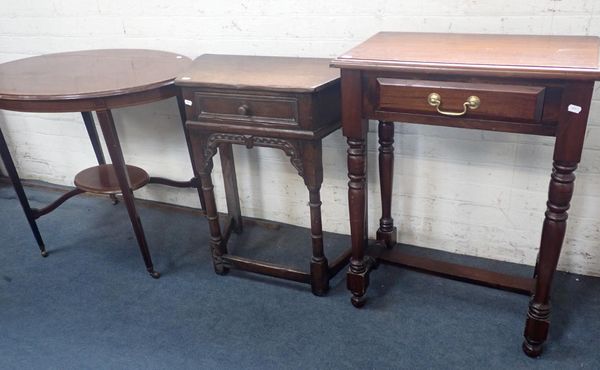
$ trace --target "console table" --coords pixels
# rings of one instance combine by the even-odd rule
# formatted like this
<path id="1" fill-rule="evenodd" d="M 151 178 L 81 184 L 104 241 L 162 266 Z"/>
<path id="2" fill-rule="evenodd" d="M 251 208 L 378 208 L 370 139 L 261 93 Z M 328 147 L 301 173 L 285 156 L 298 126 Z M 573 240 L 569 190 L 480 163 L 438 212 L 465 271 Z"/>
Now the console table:
<path id="1" fill-rule="evenodd" d="M 330 65 L 341 69 L 342 89 L 342 127 L 348 143 L 349 204 L 352 252 L 346 284 L 352 293 L 352 303 L 358 307 L 364 305 L 370 270 L 378 260 L 497 287 L 531 294 L 524 335 L 523 349 L 528 356 L 539 356 L 548 333 L 550 312 L 549 297 L 552 278 L 556 268 L 566 228 L 567 212 L 573 191 L 574 172 L 580 160 L 594 83 L 600 79 L 599 54 L 599 37 L 526 36 L 406 33 L 384 33 L 376 35 L 334 60 Z M 523 278 L 409 255 L 392 248 L 396 242 L 396 231 L 391 214 L 391 201 L 393 174 L 393 121 L 406 122 L 556 137 L 548 199 L 538 258 L 532 278 Z M 366 142 L 368 119 L 379 120 L 379 163 L 382 211 L 377 237 L 379 246 L 367 255 L 367 221 Z"/>
<path id="2" fill-rule="evenodd" d="M 206 202 L 206 212 L 210 227 L 213 262 L 216 273 L 225 275 L 231 267 L 274 277 L 310 284 L 315 295 L 323 295 L 328 291 L 330 279 L 347 264 L 350 252 L 346 251 L 330 263 L 324 254 L 321 215 L 320 189 L 323 179 L 322 156 L 322 138 L 340 127 L 340 103 L 339 72 L 328 67 L 329 61 L 323 59 L 222 55 L 204 55 L 194 60 L 192 68 L 176 79 L 176 84 L 181 86 L 186 105 L 188 121 L 185 126 L 189 133 L 196 169 L 200 176 Z M 255 146 L 281 149 L 290 159 L 291 163 L 308 188 L 311 226 L 312 252 L 309 273 L 284 266 L 234 255 L 227 251 L 227 243 L 232 231 L 242 232 L 242 222 L 232 147 L 233 143 L 251 148 Z M 218 217 L 211 176 L 213 165 L 212 159 L 218 149 L 221 158 L 229 220 L 222 233 Z"/>
<path id="3" fill-rule="evenodd" d="M 0 130 L 0 154 L 42 255 L 46 258 L 48 254 L 38 228 L 36 220 L 54 210 L 70 198 L 84 192 L 107 194 L 116 202 L 115 194 L 122 194 L 147 270 L 156 279 L 161 275 L 154 269 L 141 222 L 134 204 L 133 191 L 149 183 L 156 183 L 180 187 L 197 187 L 203 205 L 203 199 L 196 176 L 189 181 L 175 181 L 157 177 L 151 177 L 141 168 L 125 164 L 111 109 L 144 104 L 178 96 L 178 91 L 173 83 L 174 77 L 190 65 L 191 59 L 172 53 L 152 50 L 106 49 L 50 54 L 18 60 L 0 65 L 0 109 L 25 112 L 81 112 L 90 139 L 99 165 L 84 170 L 77 174 L 74 182 L 76 187 L 42 209 L 31 208 L 20 180 L 4 136 Z M 106 163 L 92 114 L 95 110 L 113 164 Z M 180 114 L 185 122 L 185 115 L 182 100 L 178 97 Z"/>

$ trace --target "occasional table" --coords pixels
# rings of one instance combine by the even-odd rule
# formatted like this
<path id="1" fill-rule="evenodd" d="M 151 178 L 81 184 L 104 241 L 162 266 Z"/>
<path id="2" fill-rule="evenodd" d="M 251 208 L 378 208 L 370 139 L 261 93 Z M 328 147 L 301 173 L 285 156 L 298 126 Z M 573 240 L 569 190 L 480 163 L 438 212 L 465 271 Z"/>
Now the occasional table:
<path id="1" fill-rule="evenodd" d="M 147 270 L 153 278 L 161 276 L 154 268 L 140 219 L 135 206 L 133 191 L 149 183 L 159 183 L 172 186 L 197 188 L 203 201 L 196 175 L 189 181 L 177 181 L 151 176 L 141 168 L 125 164 L 111 109 L 140 105 L 178 96 L 179 108 L 184 123 L 185 112 L 177 89 L 173 83 L 175 77 L 189 66 L 191 60 L 184 56 L 162 51 L 130 49 L 109 49 L 70 52 L 44 55 L 0 64 L 0 109 L 25 112 L 81 112 L 98 164 L 77 174 L 74 182 L 76 187 L 46 207 L 38 209 L 30 206 L 4 136 L 0 130 L 0 154 L 43 257 L 48 255 L 41 235 L 36 220 L 54 210 L 71 197 L 84 192 L 108 194 L 116 201 L 115 194 L 122 194 Z M 93 118 L 92 111 L 96 113 L 112 164 L 106 163 Z"/>
<path id="2" fill-rule="evenodd" d="M 215 272 L 225 274 L 232 267 L 252 272 L 309 284 L 316 295 L 325 294 L 329 288 L 329 280 L 348 262 L 349 250 L 329 263 L 324 253 L 321 214 L 320 190 L 323 179 L 322 154 L 322 138 L 340 127 L 340 96 L 338 71 L 328 67 L 328 60 L 320 59 L 222 55 L 203 55 L 195 60 L 191 68 L 176 80 L 176 84 L 181 86 L 188 120 L 186 124 L 190 137 L 195 166 L 202 183 L 211 236 L 210 244 Z M 290 159 L 291 163 L 308 188 L 311 226 L 312 254 L 309 272 L 234 255 L 228 252 L 227 245 L 231 231 L 242 232 L 242 221 L 232 147 L 232 143 L 250 148 L 257 146 L 281 149 Z M 219 151 L 223 170 L 229 222 L 222 231 L 217 212 L 211 176 L 213 165 L 212 157 Z"/>
<path id="3" fill-rule="evenodd" d="M 594 83 L 600 79 L 599 52 L 600 39 L 596 37 L 530 36 L 403 33 L 384 33 L 376 35 L 334 60 L 331 65 L 341 69 L 342 89 L 342 126 L 348 143 L 349 203 L 352 250 L 347 282 L 355 307 L 363 306 L 370 273 L 377 260 L 398 264 L 459 279 L 531 294 L 524 335 L 523 349 L 528 356 L 539 356 L 548 333 L 550 312 L 550 289 L 565 234 L 567 214 L 575 180 L 574 172 L 580 160 Z M 392 247 L 396 244 L 396 229 L 391 215 L 394 121 L 548 136 L 556 137 L 548 199 L 538 258 L 532 278 L 517 277 L 465 266 L 414 256 Z M 377 237 L 378 245 L 367 255 L 367 201 L 366 180 L 368 119 L 379 120 L 379 163 L 382 211 Z"/>

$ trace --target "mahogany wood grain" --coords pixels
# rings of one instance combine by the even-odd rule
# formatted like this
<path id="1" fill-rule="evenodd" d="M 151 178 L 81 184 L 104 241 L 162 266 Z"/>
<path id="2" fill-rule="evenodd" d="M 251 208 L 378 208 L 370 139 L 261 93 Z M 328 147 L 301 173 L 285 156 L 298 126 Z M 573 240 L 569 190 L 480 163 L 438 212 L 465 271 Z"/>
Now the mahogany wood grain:
<path id="1" fill-rule="evenodd" d="M 394 225 L 394 221 L 391 215 L 391 203 L 394 168 L 394 123 L 389 121 L 380 121 L 378 126 L 379 146 L 379 172 L 382 210 L 382 214 L 377 232 L 377 240 L 381 241 L 386 247 L 391 248 L 396 244 L 397 236 L 397 230 Z"/>
<path id="2" fill-rule="evenodd" d="M 226 93 L 206 92 L 204 93 L 196 93 L 194 100 L 199 113 L 197 119 L 208 119 L 221 118 L 225 120 L 240 120 L 249 123 L 258 121 L 266 123 L 298 125 L 298 103 L 297 99 L 271 96 L 249 95 L 245 95 L 237 93 Z"/>
<path id="3" fill-rule="evenodd" d="M 320 190 L 323 179 L 322 152 L 322 138 L 340 127 L 340 97 L 339 72 L 328 68 L 328 61 L 319 59 L 205 55 L 195 60 L 191 69 L 175 81 L 182 87 L 182 97 L 187 100 L 186 113 L 188 117 L 186 127 L 191 140 L 195 168 L 202 180 L 211 235 L 210 247 L 212 251 L 214 268 L 217 273 L 224 274 L 232 268 L 310 284 L 314 295 L 324 295 L 329 289 L 329 280 L 346 264 L 348 252 L 337 258 L 330 265 L 325 255 L 322 228 Z M 281 149 L 290 159 L 291 164 L 303 179 L 307 188 L 310 211 L 312 255 L 309 262 L 310 272 L 304 272 L 277 265 L 232 255 L 228 252 L 227 245 L 230 231 L 242 231 L 242 221 L 233 155 L 232 144 L 243 145 L 249 149 L 256 146 Z M 218 151 L 221 157 L 228 211 L 231 222 L 223 233 L 218 217 L 211 176 L 212 158 Z"/>
<path id="4" fill-rule="evenodd" d="M 106 49 L 68 52 L 42 55 L 0 64 L 0 100 L 29 101 L 65 101 L 102 98 L 154 90 L 173 84 L 173 79 L 189 66 L 191 59 L 174 53 L 153 50 L 133 49 Z"/>
<path id="5" fill-rule="evenodd" d="M 339 68 L 366 70 L 431 73 L 510 77 L 541 78 L 562 78 L 568 75 L 570 79 L 584 79 L 596 80 L 600 79 L 599 56 L 600 38 L 590 36 L 551 36 L 431 33 L 381 32 L 332 61 L 332 66 Z"/>
<path id="6" fill-rule="evenodd" d="M 251 259 L 229 254 L 223 256 L 223 260 L 232 267 L 249 272 L 251 272 L 278 278 L 309 284 L 311 281 L 311 274 L 301 271 L 280 265 Z"/>
<path id="7" fill-rule="evenodd" d="M 535 280 L 531 278 L 523 277 L 496 272 L 474 267 L 457 264 L 409 254 L 396 249 L 384 249 L 380 248 L 372 253 L 379 261 L 399 265 L 413 269 L 422 271 L 453 279 L 477 284 L 528 295 L 533 294 Z"/>
<path id="8" fill-rule="evenodd" d="M 205 54 L 195 59 L 189 69 L 177 78 L 176 84 L 180 86 L 189 86 L 220 89 L 229 89 L 251 91 L 280 91 L 286 93 L 311 93 L 324 89 L 339 80 L 339 71 L 327 67 L 329 59 L 256 56 L 226 55 Z"/>
<path id="9" fill-rule="evenodd" d="M 79 172 L 75 177 L 74 182 L 76 187 L 86 192 L 101 194 L 120 194 L 121 190 L 113 164 L 104 164 L 85 169 Z M 136 166 L 126 165 L 127 172 L 131 189 L 136 190 L 142 187 L 148 183 L 150 178 L 146 171 Z"/>
<path id="10" fill-rule="evenodd" d="M 82 112 L 82 116 L 100 167 L 80 173 L 76 181 L 78 188 L 64 195 L 46 207 L 32 210 L 28 202 L 9 151 L 0 131 L 0 153 L 6 168 L 43 256 L 48 254 L 38 229 L 35 219 L 52 211 L 69 198 L 82 192 L 81 190 L 113 194 L 121 193 L 130 218 L 147 271 L 156 279 L 161 275 L 154 269 L 140 220 L 135 207 L 132 190 L 148 182 L 148 175 L 137 170 L 128 171 L 123 156 L 112 116 L 111 109 L 143 104 L 178 96 L 180 91 L 173 85 L 174 77 L 192 63 L 190 59 L 173 53 L 138 49 L 105 49 L 80 51 L 43 55 L 0 64 L 0 109 L 28 112 Z M 106 165 L 92 115 L 96 111 L 113 165 Z M 189 182 L 189 186 L 198 187 L 197 176 Z M 172 182 L 168 184 L 182 186 L 182 182 Z M 179 107 L 184 103 L 178 99 Z"/>
<path id="11" fill-rule="evenodd" d="M 352 294 L 351 302 L 358 307 L 363 306 L 373 263 L 365 253 L 367 242 L 367 189 L 366 185 L 367 161 L 366 151 L 367 119 L 380 119 L 380 177 L 382 193 L 382 214 L 380 227 L 393 228 L 390 216 L 393 162 L 387 157 L 391 151 L 391 130 L 386 122 L 395 121 L 550 136 L 556 136 L 553 166 L 537 264 L 534 270 L 533 289 L 530 280 L 486 271 L 480 269 L 418 258 L 393 250 L 382 250 L 371 253 L 381 259 L 437 274 L 503 288 L 532 291 L 524 334 L 523 350 L 529 356 L 539 356 L 548 334 L 550 312 L 549 299 L 553 274 L 557 265 L 566 228 L 567 213 L 574 186 L 574 173 L 581 156 L 594 82 L 600 79 L 599 53 L 600 38 L 593 37 L 380 33 L 331 62 L 332 66 L 341 68 L 343 134 L 348 140 L 349 206 L 352 252 L 347 278 L 348 287 Z M 420 105 L 431 88 L 444 90 L 441 94 L 450 105 L 460 105 L 465 93 L 483 95 L 480 116 L 475 109 L 460 117 L 448 117 Z M 380 245 L 389 245 L 387 234 L 378 232 L 377 237 Z M 490 100 L 494 106 L 484 106 Z"/>
<path id="12" fill-rule="evenodd" d="M 462 111 L 464 102 L 471 96 L 477 96 L 480 100 L 480 105 L 475 109 L 468 109 L 464 117 L 485 119 L 527 122 L 538 122 L 541 118 L 545 87 L 529 86 L 433 81 L 378 78 L 379 88 L 378 111 L 397 111 L 411 113 L 422 113 L 440 116 L 435 107 L 428 103 L 428 95 L 435 92 L 441 96 L 441 104 L 439 108 L 445 111 Z"/>

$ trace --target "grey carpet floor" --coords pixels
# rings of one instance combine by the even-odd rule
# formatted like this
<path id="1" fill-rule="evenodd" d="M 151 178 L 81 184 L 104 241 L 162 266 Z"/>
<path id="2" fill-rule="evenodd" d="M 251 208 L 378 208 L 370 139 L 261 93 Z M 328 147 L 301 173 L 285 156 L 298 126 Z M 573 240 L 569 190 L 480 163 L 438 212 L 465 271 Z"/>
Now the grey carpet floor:
<path id="1" fill-rule="evenodd" d="M 163 275 L 158 281 L 147 276 L 123 204 L 114 206 L 104 197 L 78 196 L 38 222 L 51 256 L 41 258 L 12 187 L 0 184 L 0 369 L 485 369 L 600 369 L 600 279 L 560 273 L 555 280 L 551 333 L 544 355 L 538 359 L 527 358 L 520 350 L 528 297 L 383 265 L 372 274 L 368 305 L 360 311 L 350 305 L 343 272 L 331 281 L 331 292 L 325 297 L 313 297 L 308 286 L 235 271 L 226 276 L 215 276 L 210 261 L 207 224 L 203 218 L 190 211 L 140 205 L 139 210 L 156 267 Z M 244 233 L 231 239 L 231 249 L 239 254 L 305 268 L 310 254 L 309 230 L 287 225 L 272 228 L 248 224 Z M 425 251 L 438 257 L 493 268 L 505 272 L 531 274 L 530 267 Z M 330 259 L 349 245 L 349 236 L 326 234 L 326 249 Z M 26 189 L 33 206 L 41 206 L 56 198 L 57 192 L 30 187 Z"/>

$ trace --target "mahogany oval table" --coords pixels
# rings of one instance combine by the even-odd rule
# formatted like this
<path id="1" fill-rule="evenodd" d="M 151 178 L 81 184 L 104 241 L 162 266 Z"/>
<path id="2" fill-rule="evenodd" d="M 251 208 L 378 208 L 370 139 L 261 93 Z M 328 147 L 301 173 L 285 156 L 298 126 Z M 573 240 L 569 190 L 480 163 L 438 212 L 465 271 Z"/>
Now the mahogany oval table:
<path id="1" fill-rule="evenodd" d="M 45 258 L 48 254 L 36 222 L 38 218 L 52 211 L 73 196 L 85 192 L 108 194 L 116 201 L 115 193 L 122 194 L 147 270 L 156 279 L 161 275 L 154 269 L 141 222 L 135 207 L 133 191 L 149 183 L 158 183 L 172 186 L 197 188 L 203 206 L 203 200 L 196 174 L 190 181 L 176 181 L 150 176 L 143 169 L 125 164 L 111 109 L 145 104 L 177 96 L 182 122 L 185 122 L 185 111 L 182 100 L 174 83 L 174 78 L 188 67 L 191 60 L 184 56 L 162 51 L 134 49 L 104 49 L 61 53 L 38 56 L 0 64 L 0 109 L 25 112 L 81 112 L 90 139 L 99 165 L 80 172 L 75 179 L 75 189 L 65 194 L 49 205 L 42 209 L 31 208 L 24 191 L 4 136 L 0 129 L 0 154 L 41 252 Z M 91 111 L 96 113 L 100 127 L 105 140 L 112 164 L 106 163 Z"/>

